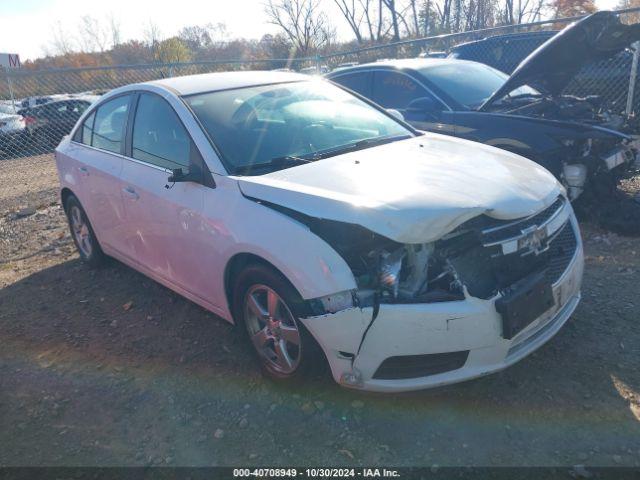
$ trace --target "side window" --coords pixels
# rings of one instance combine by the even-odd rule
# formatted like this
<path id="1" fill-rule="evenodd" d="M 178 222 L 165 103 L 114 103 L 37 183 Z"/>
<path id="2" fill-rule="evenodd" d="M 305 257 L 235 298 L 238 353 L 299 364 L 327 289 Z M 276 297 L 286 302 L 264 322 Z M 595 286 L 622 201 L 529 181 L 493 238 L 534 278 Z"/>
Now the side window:
<path id="1" fill-rule="evenodd" d="M 371 73 L 367 72 L 354 72 L 356 73 L 340 75 L 330 80 L 341 85 L 363 96 L 370 98 L 371 94 Z"/>
<path id="2" fill-rule="evenodd" d="M 373 92 L 373 100 L 384 108 L 392 108 L 402 110 L 406 109 L 411 102 L 417 99 L 427 97 L 433 99 L 433 97 L 420 85 L 408 76 L 397 72 L 376 71 Z"/>
<path id="3" fill-rule="evenodd" d="M 93 132 L 93 128 L 96 114 L 94 112 L 85 120 L 82 127 L 79 131 L 81 136 L 80 139 L 81 143 L 88 145 L 92 145 Z"/>
<path id="4" fill-rule="evenodd" d="M 130 97 L 128 94 L 124 96 L 118 97 L 103 104 L 97 109 L 95 115 L 91 145 L 111 152 L 120 153 L 124 143 L 126 119 L 128 114 Z M 84 143 L 84 133 L 83 135 L 83 144 Z M 85 122 L 85 127 L 87 126 L 87 122 Z"/>
<path id="5" fill-rule="evenodd" d="M 132 147 L 132 154 L 133 158 L 168 169 L 182 168 L 187 173 L 190 163 L 191 139 L 172 107 L 163 99 L 156 95 L 144 93 L 140 95 L 133 126 Z"/>

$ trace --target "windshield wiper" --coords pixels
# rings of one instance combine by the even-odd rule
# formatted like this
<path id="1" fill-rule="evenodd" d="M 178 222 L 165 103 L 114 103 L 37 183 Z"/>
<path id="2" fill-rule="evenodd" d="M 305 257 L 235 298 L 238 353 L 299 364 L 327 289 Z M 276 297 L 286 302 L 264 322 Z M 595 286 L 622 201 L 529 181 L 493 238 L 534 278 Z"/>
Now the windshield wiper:
<path id="1" fill-rule="evenodd" d="M 399 136 L 377 137 L 369 138 L 360 140 L 354 143 L 341 146 L 325 150 L 315 152 L 312 157 L 314 160 L 318 159 L 322 159 L 337 155 L 344 153 L 355 151 L 396 141 L 411 138 L 411 135 L 397 135 Z"/>
<path id="2" fill-rule="evenodd" d="M 243 175 L 249 175 L 266 170 L 271 170 L 280 169 L 302 164 L 310 163 L 316 160 L 315 158 L 311 159 L 292 155 L 284 155 L 286 156 L 276 157 L 265 162 L 246 165 L 236 167 L 235 173 Z"/>

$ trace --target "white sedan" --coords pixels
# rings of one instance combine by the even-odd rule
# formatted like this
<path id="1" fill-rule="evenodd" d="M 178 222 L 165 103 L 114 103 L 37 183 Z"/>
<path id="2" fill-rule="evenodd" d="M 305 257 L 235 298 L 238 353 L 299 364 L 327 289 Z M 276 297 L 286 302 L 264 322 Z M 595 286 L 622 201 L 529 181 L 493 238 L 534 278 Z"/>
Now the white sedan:
<path id="1" fill-rule="evenodd" d="M 335 380 L 348 387 L 379 391 L 412 390 L 464 380 L 505 368 L 538 348 L 562 327 L 579 302 L 583 263 L 582 246 L 578 227 L 565 192 L 552 175 L 537 164 L 505 151 L 455 138 L 418 132 L 388 112 L 324 80 L 283 72 L 234 72 L 182 77 L 126 86 L 110 92 L 85 112 L 72 132 L 56 150 L 62 200 L 80 256 L 92 265 L 111 255 L 245 330 L 266 375 L 287 381 L 328 365 Z"/>

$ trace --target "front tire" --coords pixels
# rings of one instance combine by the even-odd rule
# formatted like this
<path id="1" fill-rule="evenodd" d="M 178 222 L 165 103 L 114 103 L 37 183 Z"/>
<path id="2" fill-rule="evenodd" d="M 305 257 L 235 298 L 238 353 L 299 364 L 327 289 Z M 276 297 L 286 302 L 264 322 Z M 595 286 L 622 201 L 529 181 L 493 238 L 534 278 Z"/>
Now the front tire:
<path id="1" fill-rule="evenodd" d="M 248 266 L 238 275 L 233 292 L 233 306 L 234 318 L 239 328 L 243 330 L 251 343 L 264 375 L 273 380 L 289 383 L 307 378 L 311 375 L 323 371 L 326 365 L 326 360 L 321 349 L 315 340 L 305 328 L 298 318 L 309 314 L 300 295 L 280 273 L 264 265 L 257 264 Z"/>
<path id="2" fill-rule="evenodd" d="M 86 214 L 79 201 L 74 195 L 70 195 L 65 203 L 65 210 L 68 219 L 71 235 L 82 260 L 94 267 L 102 265 L 105 260 L 105 256 L 98 242 L 95 234 Z"/>

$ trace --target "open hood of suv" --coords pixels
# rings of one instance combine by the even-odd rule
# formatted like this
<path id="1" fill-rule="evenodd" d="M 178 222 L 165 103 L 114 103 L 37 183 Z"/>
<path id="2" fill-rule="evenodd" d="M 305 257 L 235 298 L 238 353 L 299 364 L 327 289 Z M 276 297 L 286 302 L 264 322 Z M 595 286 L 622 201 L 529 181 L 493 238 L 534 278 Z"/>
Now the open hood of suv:
<path id="1" fill-rule="evenodd" d="M 591 62 L 610 58 L 640 39 L 640 24 L 626 25 L 621 23 L 616 15 L 611 12 L 600 11 L 570 25 L 540 46 L 522 61 L 502 87 L 495 92 L 478 110 L 485 110 L 496 101 L 520 86 L 529 85 L 552 95 L 559 95 L 582 67 Z"/>
<path id="2" fill-rule="evenodd" d="M 244 196 L 292 209 L 312 217 L 356 224 L 400 243 L 426 243 L 440 238 L 464 222 L 481 214 L 500 219 L 516 219 L 535 214 L 555 201 L 563 189 L 551 174 L 540 166 L 520 156 L 492 147 L 460 139 L 430 133 L 419 137 L 337 156 L 260 176 L 235 177 Z"/>

